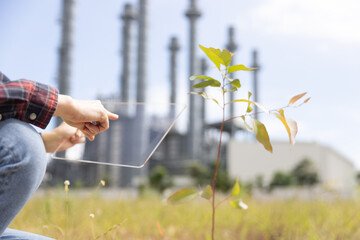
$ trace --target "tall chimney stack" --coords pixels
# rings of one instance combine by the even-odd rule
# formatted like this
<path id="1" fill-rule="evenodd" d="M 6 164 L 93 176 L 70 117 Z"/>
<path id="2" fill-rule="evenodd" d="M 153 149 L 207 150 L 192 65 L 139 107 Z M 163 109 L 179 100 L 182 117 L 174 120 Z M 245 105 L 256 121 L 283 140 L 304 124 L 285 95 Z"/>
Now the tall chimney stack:
<path id="1" fill-rule="evenodd" d="M 201 132 L 201 115 L 200 117 L 201 109 L 201 97 L 190 94 L 189 97 L 189 111 L 188 134 L 188 139 L 187 143 L 188 153 L 188 157 L 192 159 L 197 159 L 200 157 L 200 153 L 201 139 L 200 140 Z M 189 76 L 196 74 L 198 71 L 196 64 L 197 59 L 196 56 L 197 43 L 196 36 L 196 23 L 197 19 L 201 16 L 201 12 L 197 9 L 196 4 L 196 0 L 191 0 L 189 9 L 186 12 L 186 17 L 190 20 L 189 43 Z M 192 86 L 194 83 L 190 81 L 190 91 L 192 91 Z"/>
<path id="2" fill-rule="evenodd" d="M 137 90 L 136 95 L 137 93 L 136 101 L 139 102 L 145 102 L 146 94 L 146 69 L 147 35 L 147 0 L 139 0 L 138 23 L 138 50 L 137 55 L 138 53 L 137 60 Z"/>
<path id="3" fill-rule="evenodd" d="M 229 41 L 227 45 L 226 46 L 227 50 L 228 50 L 233 53 L 237 50 L 238 47 L 234 39 L 234 31 L 235 31 L 234 27 L 230 26 L 228 30 L 228 35 Z M 230 104 L 230 108 L 229 117 L 234 117 L 235 112 L 234 109 L 234 104 Z M 234 134 L 234 126 L 233 121 L 230 121 L 231 129 L 231 136 L 235 135 Z M 229 98 L 230 96 L 229 102 L 233 101 L 235 93 L 234 92 L 230 92 Z M 230 73 L 229 76 L 232 79 L 234 79 L 234 72 L 232 73 Z M 233 60 L 232 63 L 233 64 L 234 64 Z"/>
<path id="4" fill-rule="evenodd" d="M 205 137 L 205 129 L 206 121 L 205 123 L 206 113 L 206 100 L 203 98 L 201 98 L 201 120 L 202 124 L 201 135 L 201 140 L 204 141 Z M 201 74 L 205 76 L 208 68 L 207 59 L 205 58 L 201 58 L 200 62 Z M 202 91 L 205 91 L 205 88 L 203 88 Z"/>
<path id="5" fill-rule="evenodd" d="M 61 46 L 59 50 L 60 59 L 59 60 L 58 84 L 59 89 L 59 93 L 69 95 L 70 93 L 71 68 L 72 60 L 73 35 L 74 25 L 75 0 L 63 0 L 63 5 L 61 23 L 62 27 L 61 40 Z"/>
<path id="6" fill-rule="evenodd" d="M 59 49 L 59 60 L 57 81 L 60 94 L 70 95 L 71 70 L 72 60 L 73 37 L 74 27 L 75 0 L 63 0 L 62 8 L 61 25 L 61 45 Z M 53 178 L 52 183 L 55 184 L 57 180 L 62 179 L 60 178 L 72 179 L 69 172 L 69 163 L 65 162 L 55 161 L 49 167 L 49 171 L 52 172 Z M 65 152 L 59 152 L 55 154 L 59 157 L 65 157 Z M 59 116 L 56 120 L 56 124 L 59 125 L 63 122 Z"/>
<path id="7" fill-rule="evenodd" d="M 170 42 L 169 49 L 171 53 L 170 60 L 171 65 L 170 66 L 170 90 L 171 88 L 170 97 L 170 103 L 176 103 L 176 89 L 177 83 L 176 85 L 177 67 L 177 52 L 178 52 L 180 48 L 177 37 L 172 37 Z M 175 117 L 175 106 L 171 106 L 170 109 L 170 119 L 174 119 Z"/>
<path id="8" fill-rule="evenodd" d="M 122 63 L 121 84 L 120 83 L 121 89 L 120 90 L 121 96 L 121 101 L 124 102 L 128 102 L 129 100 L 129 88 L 130 58 L 130 50 L 132 21 L 135 19 L 135 13 L 131 4 L 126 4 L 124 8 L 124 11 L 120 18 L 123 20 L 122 39 L 122 48 L 121 52 L 122 56 Z"/>
<path id="9" fill-rule="evenodd" d="M 258 92 L 258 73 L 260 69 L 260 67 L 258 63 L 258 54 L 256 48 L 252 53 L 253 62 L 251 67 L 253 68 L 257 68 L 253 71 L 253 91 L 254 101 L 257 102 L 259 101 Z M 254 107 L 254 112 L 257 113 L 258 109 L 256 105 Z M 255 118 L 258 119 L 258 114 L 255 114 Z"/>

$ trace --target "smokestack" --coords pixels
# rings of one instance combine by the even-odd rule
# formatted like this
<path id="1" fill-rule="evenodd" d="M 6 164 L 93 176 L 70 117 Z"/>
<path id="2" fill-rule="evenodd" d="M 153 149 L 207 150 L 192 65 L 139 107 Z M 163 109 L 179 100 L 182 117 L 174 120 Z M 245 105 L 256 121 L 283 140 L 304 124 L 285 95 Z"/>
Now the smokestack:
<path id="1" fill-rule="evenodd" d="M 201 138 L 200 140 L 201 132 L 201 115 L 200 117 L 201 109 L 201 97 L 189 94 L 189 106 L 188 139 L 188 157 L 192 159 L 199 158 L 200 154 Z M 197 73 L 196 62 L 197 61 L 196 54 L 197 45 L 196 36 L 196 21 L 201 15 L 200 11 L 196 8 L 196 0 L 191 0 L 189 9 L 187 10 L 185 15 L 189 19 L 190 23 L 189 48 L 189 76 L 193 75 Z M 192 86 L 194 83 L 190 81 L 190 91 L 192 91 Z"/>
<path id="2" fill-rule="evenodd" d="M 130 50 L 132 21 L 135 19 L 135 13 L 131 4 L 126 4 L 124 8 L 124 13 L 119 17 L 123 20 L 122 39 L 122 52 L 121 50 L 122 58 L 122 62 L 121 85 L 121 101 L 124 102 L 128 102 L 129 100 L 129 83 L 130 61 Z"/>
<path id="3" fill-rule="evenodd" d="M 145 102 L 146 92 L 146 55 L 147 47 L 146 49 L 147 39 L 147 0 L 139 0 L 138 24 L 138 46 L 137 69 L 137 96 L 136 101 L 139 102 Z"/>
<path id="4" fill-rule="evenodd" d="M 179 40 L 175 37 L 172 37 L 171 40 L 169 47 L 170 53 L 171 51 L 170 61 L 171 65 L 170 66 L 170 84 L 171 88 L 170 99 L 170 103 L 176 103 L 176 78 L 177 72 L 176 74 L 177 68 L 177 52 L 179 51 L 180 47 L 178 41 Z M 175 106 L 171 106 L 170 109 L 170 119 L 174 119 L 175 117 Z"/>
<path id="5" fill-rule="evenodd" d="M 258 102 L 259 98 L 258 97 L 258 72 L 260 69 L 260 67 L 258 63 L 258 54 L 256 48 L 252 53 L 253 62 L 251 67 L 253 68 L 257 68 L 253 71 L 253 91 L 254 101 L 257 102 Z M 255 113 L 259 110 L 258 109 L 255 105 L 254 107 L 254 111 Z M 255 114 L 255 118 L 258 119 L 258 114 Z"/>
<path id="6" fill-rule="evenodd" d="M 227 50 L 228 50 L 233 53 L 235 52 L 238 47 L 235 42 L 234 37 L 235 28 L 231 26 L 228 30 L 228 35 L 229 41 L 227 45 L 226 46 Z M 234 104 L 230 104 L 230 107 L 229 118 L 234 117 L 235 112 L 234 109 Z M 231 136 L 235 135 L 234 134 L 234 128 L 233 121 L 230 121 L 231 129 Z M 229 98 L 230 96 L 229 102 L 233 101 L 234 99 L 235 92 L 230 92 Z M 232 73 L 230 73 L 229 76 L 232 79 L 234 79 L 234 72 Z M 232 65 L 234 65 L 234 63 L 232 60 Z"/>
<path id="7" fill-rule="evenodd" d="M 73 35 L 74 25 L 75 0 L 63 0 L 63 5 L 61 22 L 62 26 L 61 41 L 61 46 L 59 50 L 60 59 L 59 60 L 59 70 L 58 81 L 59 93 L 69 95 L 70 93 L 71 68 L 72 60 Z"/>
<path id="8" fill-rule="evenodd" d="M 202 124 L 201 135 L 202 142 L 205 138 L 205 126 L 206 110 L 205 106 L 206 100 L 202 98 L 201 99 L 201 120 Z M 200 60 L 201 66 L 201 73 L 202 75 L 206 75 L 206 74 L 208 67 L 205 57 Z M 202 91 L 205 91 L 205 88 L 203 88 Z"/>
<path id="9" fill-rule="evenodd" d="M 74 29 L 75 0 L 63 0 L 62 8 L 61 25 L 61 45 L 59 49 L 59 57 L 58 74 L 57 81 L 60 94 L 70 95 L 71 68 L 72 62 L 73 35 Z M 53 185 L 59 179 L 64 178 L 69 179 L 73 179 L 69 170 L 70 168 L 69 163 L 56 161 L 50 165 L 48 169 L 52 173 L 53 177 Z M 55 156 L 61 157 L 65 157 L 65 152 L 58 152 Z M 56 120 L 57 127 L 63 122 L 59 116 Z"/>

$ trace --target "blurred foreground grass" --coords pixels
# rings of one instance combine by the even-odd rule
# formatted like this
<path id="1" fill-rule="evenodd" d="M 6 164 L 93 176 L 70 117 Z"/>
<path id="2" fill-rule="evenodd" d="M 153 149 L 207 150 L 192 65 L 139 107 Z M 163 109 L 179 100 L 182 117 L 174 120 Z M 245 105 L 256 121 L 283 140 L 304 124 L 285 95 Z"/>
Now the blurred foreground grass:
<path id="1" fill-rule="evenodd" d="M 66 208 L 64 192 L 51 190 L 33 198 L 11 224 L 12 228 L 44 235 L 58 239 L 140 239 L 167 239 L 196 240 L 206 239 L 210 231 L 210 221 L 211 215 L 210 204 L 204 201 L 193 200 L 184 204 L 176 205 L 166 205 L 162 199 L 153 195 L 131 200 L 125 200 L 101 197 L 101 191 L 94 194 L 86 195 L 73 191 L 69 191 L 69 210 L 68 223 L 66 223 Z M 293 240 L 302 239 L 324 239 L 328 240 L 337 239 L 360 239 L 360 203 L 355 201 L 309 201 L 305 202 L 296 200 L 264 202 L 259 202 L 249 199 L 244 199 L 250 208 L 245 211 L 236 210 L 227 203 L 219 206 L 216 217 L 216 239 L 244 239 L 248 240 L 277 239 L 289 239 Z M 94 218 L 89 216 L 94 213 Z"/>

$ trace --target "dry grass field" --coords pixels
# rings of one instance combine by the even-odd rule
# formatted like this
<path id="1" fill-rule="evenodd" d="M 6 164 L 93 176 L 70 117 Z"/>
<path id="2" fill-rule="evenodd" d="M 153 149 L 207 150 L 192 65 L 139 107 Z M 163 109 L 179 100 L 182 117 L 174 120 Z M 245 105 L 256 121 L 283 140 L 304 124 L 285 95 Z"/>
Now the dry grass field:
<path id="1" fill-rule="evenodd" d="M 147 239 L 165 239 L 194 240 L 209 239 L 211 214 L 209 203 L 203 200 L 193 200 L 183 204 L 167 205 L 162 198 L 152 195 L 132 199 L 104 198 L 101 191 L 83 195 L 71 189 L 68 193 L 68 204 L 66 204 L 65 192 L 60 190 L 47 190 L 43 194 L 35 196 L 13 222 L 11 227 L 44 235 L 58 239 L 132 239 L 136 240 Z M 244 200 L 249 206 L 248 210 L 236 210 L 226 203 L 217 208 L 216 223 L 216 239 L 277 240 L 313 240 L 317 239 L 332 240 L 360 239 L 360 201 L 303 201 L 295 200 L 264 202 L 255 201 L 249 198 Z"/>

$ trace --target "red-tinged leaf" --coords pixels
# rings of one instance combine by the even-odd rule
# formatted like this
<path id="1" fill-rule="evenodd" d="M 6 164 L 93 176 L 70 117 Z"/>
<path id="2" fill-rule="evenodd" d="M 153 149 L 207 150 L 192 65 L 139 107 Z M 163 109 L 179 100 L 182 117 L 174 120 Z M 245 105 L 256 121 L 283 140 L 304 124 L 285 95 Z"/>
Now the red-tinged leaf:
<path id="1" fill-rule="evenodd" d="M 290 119 L 286 119 L 284 114 L 284 110 L 282 109 L 281 108 L 278 112 L 273 114 L 282 122 L 285 127 L 289 137 L 289 143 L 292 145 L 296 144 L 295 143 L 295 139 L 297 132 L 297 124 L 294 120 Z"/>
<path id="2" fill-rule="evenodd" d="M 167 199 L 168 203 L 174 204 L 175 203 L 182 202 L 182 201 L 191 199 L 199 195 L 197 189 L 191 187 L 187 187 L 189 188 L 186 188 L 179 190 L 173 194 Z"/>
<path id="3" fill-rule="evenodd" d="M 201 192 L 200 196 L 205 199 L 210 200 L 212 197 L 213 193 L 212 189 L 210 185 L 207 185 L 205 189 Z"/>
<path id="4" fill-rule="evenodd" d="M 290 129 L 291 133 L 291 142 L 293 146 L 295 143 L 295 138 L 297 134 L 298 130 L 298 127 L 296 121 L 293 120 L 288 118 L 287 120 L 286 118 L 286 121 Z"/>
<path id="5" fill-rule="evenodd" d="M 312 98 L 310 97 L 308 98 L 303 102 L 306 103 Z"/>
<path id="6" fill-rule="evenodd" d="M 263 124 L 259 121 L 255 119 L 253 119 L 253 126 L 255 135 L 257 140 L 263 145 L 266 150 L 272 153 L 273 150 L 270 141 L 268 133 L 264 124 Z"/>
<path id="7" fill-rule="evenodd" d="M 306 92 L 295 96 L 292 98 L 291 99 L 289 102 L 289 104 L 293 104 L 294 103 L 304 96 L 304 95 L 308 94 Z"/>
<path id="8" fill-rule="evenodd" d="M 159 221 L 156 221 L 156 222 L 158 229 L 159 232 L 162 238 L 163 237 L 164 239 L 165 236 L 161 227 Z"/>
<path id="9" fill-rule="evenodd" d="M 274 113 L 275 116 L 282 122 L 285 127 L 289 137 L 289 141 L 292 146 L 292 138 L 291 134 L 290 127 L 289 127 L 284 115 L 284 110 L 282 109 L 277 112 L 279 113 Z"/>
<path id="10" fill-rule="evenodd" d="M 236 179 L 236 181 L 232 189 L 232 194 L 231 192 L 232 197 L 238 197 L 240 194 L 240 186 L 238 181 Z"/>

